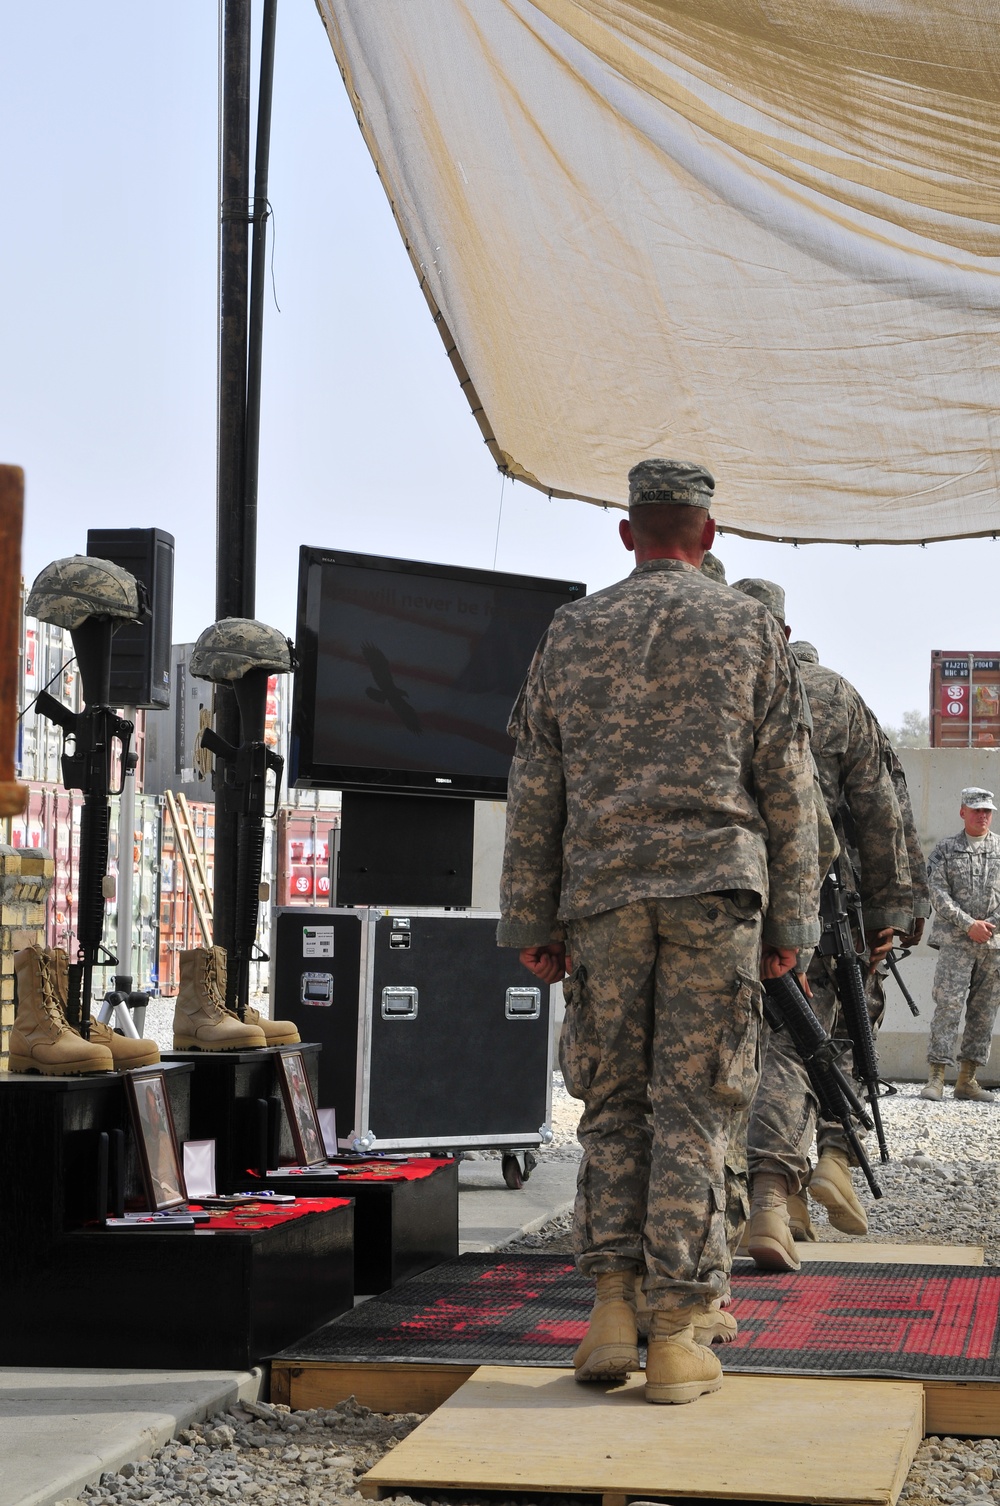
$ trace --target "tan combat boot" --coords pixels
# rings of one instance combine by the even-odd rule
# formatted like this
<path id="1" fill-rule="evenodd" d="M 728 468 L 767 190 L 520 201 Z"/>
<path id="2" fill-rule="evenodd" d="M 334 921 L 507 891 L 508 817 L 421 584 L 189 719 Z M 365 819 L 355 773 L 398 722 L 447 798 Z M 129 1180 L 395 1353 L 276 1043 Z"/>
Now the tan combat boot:
<path id="1" fill-rule="evenodd" d="M 826 1208 L 831 1226 L 841 1232 L 857 1236 L 868 1233 L 867 1215 L 854 1190 L 847 1153 L 839 1147 L 832 1147 L 822 1152 L 809 1184 L 809 1194 Z"/>
<path id="2" fill-rule="evenodd" d="M 597 1276 L 597 1291 L 587 1333 L 575 1353 L 573 1361 L 576 1381 L 606 1381 L 626 1378 L 629 1373 L 639 1369 L 638 1341 L 636 1321 L 634 1271 L 605 1272 Z"/>
<path id="3" fill-rule="evenodd" d="M 750 1217 L 747 1232 L 747 1245 L 750 1256 L 760 1268 L 769 1270 L 796 1271 L 801 1267 L 790 1227 L 788 1204 L 788 1185 L 784 1176 L 771 1173 L 758 1173 L 753 1179 Z"/>
<path id="4" fill-rule="evenodd" d="M 293 1022 L 289 1021 L 264 1019 L 256 1008 L 247 1006 L 244 1015 L 244 1022 L 259 1028 L 263 1032 L 267 1046 L 298 1044 L 301 1038 L 297 1028 Z M 216 947 L 215 954 L 216 987 L 221 999 L 225 1001 L 227 982 L 227 955 L 224 948 Z"/>
<path id="5" fill-rule="evenodd" d="M 919 1095 L 921 1099 L 932 1101 L 939 1101 L 943 1098 L 945 1074 L 945 1064 L 929 1063 L 928 1082 Z"/>
<path id="6" fill-rule="evenodd" d="M 91 1018 L 89 1042 L 99 1044 L 110 1051 L 115 1070 L 123 1071 L 132 1068 L 157 1064 L 160 1060 L 160 1054 L 155 1042 L 143 1039 L 135 1039 L 119 1034 L 108 1025 Z M 54 971 L 59 999 L 64 1013 L 68 1002 L 68 954 L 64 948 L 51 948 L 46 950 Z M 72 1027 L 78 1036 L 79 1029 Z"/>
<path id="7" fill-rule="evenodd" d="M 976 1081 L 977 1063 L 965 1059 L 959 1061 L 959 1072 L 954 1091 L 954 1099 L 973 1101 L 990 1105 L 996 1101 L 994 1093 L 984 1088 Z"/>
<path id="8" fill-rule="evenodd" d="M 202 1050 L 217 1051 L 261 1048 L 268 1045 L 263 1031 L 253 1024 L 241 1022 L 235 1013 L 226 1009 L 224 1000 L 225 952 L 220 946 L 180 951 L 180 985 L 175 1007 L 173 1026 L 174 1050 Z"/>
<path id="9" fill-rule="evenodd" d="M 801 1193 L 788 1196 L 787 1203 L 790 1228 L 794 1242 L 818 1242 L 818 1236 L 812 1226 L 806 1197 Z"/>
<path id="10" fill-rule="evenodd" d="M 651 1315 L 646 1366 L 645 1400 L 657 1404 L 676 1404 L 690 1402 L 704 1394 L 720 1390 L 723 1379 L 721 1365 L 711 1349 L 696 1341 L 693 1320 L 702 1304 L 687 1307 L 654 1310 Z"/>
<path id="11" fill-rule="evenodd" d="M 9 1042 L 9 1070 L 16 1073 L 33 1072 L 57 1076 L 113 1071 L 114 1063 L 110 1051 L 102 1044 L 83 1040 L 67 1021 L 59 994 L 55 966 L 44 948 L 32 946 L 14 954 L 14 967 L 17 980 L 18 1007 Z"/>
<path id="12" fill-rule="evenodd" d="M 705 1308 L 694 1310 L 692 1319 L 695 1342 L 708 1346 L 717 1343 L 730 1343 L 738 1336 L 738 1323 L 734 1316 L 723 1307 L 721 1299 L 715 1299 Z M 642 1286 L 643 1275 L 637 1274 L 635 1280 L 635 1292 L 637 1331 L 640 1338 L 646 1339 L 649 1332 L 652 1310 Z"/>

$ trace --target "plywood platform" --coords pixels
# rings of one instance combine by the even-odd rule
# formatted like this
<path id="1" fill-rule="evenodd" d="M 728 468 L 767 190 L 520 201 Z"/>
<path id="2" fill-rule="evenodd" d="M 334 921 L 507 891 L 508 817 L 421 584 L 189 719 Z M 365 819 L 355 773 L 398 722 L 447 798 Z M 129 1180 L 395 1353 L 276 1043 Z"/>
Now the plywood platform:
<path id="1" fill-rule="evenodd" d="M 984 1263 L 984 1248 L 976 1246 L 952 1246 L 861 1243 L 857 1242 L 796 1243 L 796 1250 L 802 1262 L 826 1261 L 842 1263 L 931 1265 L 981 1267 Z"/>
<path id="2" fill-rule="evenodd" d="M 840 1506 L 894 1506 L 922 1435 L 923 1394 L 920 1385 L 906 1382 L 853 1382 L 742 1376 L 728 1377 L 721 1391 L 684 1406 L 651 1406 L 644 1401 L 642 1377 L 613 1389 L 578 1385 L 566 1370 L 482 1367 L 440 1408 L 366 1475 L 359 1488 L 371 1500 L 400 1489 L 584 1493 L 601 1497 L 604 1506 L 623 1506 L 627 1498 L 691 1497 L 715 1500 L 828 1503 Z M 794 1420 L 775 1446 L 776 1425 L 781 1418 Z M 845 1437 L 852 1441 L 848 1457 L 842 1444 Z"/>

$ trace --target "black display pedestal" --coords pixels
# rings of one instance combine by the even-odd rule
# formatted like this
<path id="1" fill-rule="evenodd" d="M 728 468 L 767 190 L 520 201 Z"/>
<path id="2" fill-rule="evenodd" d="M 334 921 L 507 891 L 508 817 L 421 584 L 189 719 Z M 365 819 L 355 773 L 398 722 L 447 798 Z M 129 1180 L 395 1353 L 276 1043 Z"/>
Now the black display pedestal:
<path id="1" fill-rule="evenodd" d="M 98 1148 L 101 1133 L 124 1132 L 127 1199 L 141 1199 L 142 1190 L 122 1076 L 110 1072 L 76 1079 L 0 1074 L 0 1285 L 5 1306 L 0 1331 L 0 1364 L 99 1367 L 182 1367 L 245 1368 L 350 1307 L 353 1294 L 353 1205 L 349 1203 L 264 1229 L 105 1229 L 82 1227 L 102 1214 L 99 1201 Z M 190 1092 L 194 1072 L 187 1063 L 164 1063 L 163 1068 L 179 1139 L 190 1138 Z M 350 1197 L 334 1187 L 329 1196 Z"/>
<path id="2" fill-rule="evenodd" d="M 246 1187 L 248 1170 L 260 1172 L 296 1157 L 281 1093 L 275 1057 L 288 1050 L 302 1053 L 315 1095 L 320 1044 L 304 1043 L 291 1046 L 239 1051 L 166 1052 L 163 1061 L 183 1065 L 192 1071 L 189 1139 L 216 1141 L 216 1187 L 220 1194 Z"/>
<path id="3" fill-rule="evenodd" d="M 303 1197 L 349 1197 L 355 1199 L 354 1248 L 354 1287 L 356 1294 L 376 1294 L 459 1254 L 458 1200 L 458 1161 L 441 1159 L 426 1163 L 428 1173 L 415 1180 L 389 1181 L 378 1174 L 338 1176 L 323 1168 L 245 1181 L 244 1187 L 266 1187 Z"/>

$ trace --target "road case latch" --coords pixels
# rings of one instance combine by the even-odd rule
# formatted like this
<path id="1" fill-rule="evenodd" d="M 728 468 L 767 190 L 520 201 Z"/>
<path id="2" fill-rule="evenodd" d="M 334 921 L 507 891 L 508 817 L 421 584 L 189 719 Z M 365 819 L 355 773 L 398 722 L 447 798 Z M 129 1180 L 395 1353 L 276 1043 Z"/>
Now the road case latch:
<path id="1" fill-rule="evenodd" d="M 538 1020 L 541 1014 L 541 990 L 533 987 L 509 987 L 506 991 L 505 1016 L 510 1020 Z"/>
<path id="2" fill-rule="evenodd" d="M 381 1002 L 381 1015 L 384 1020 L 415 1020 L 418 1012 L 418 988 L 410 986 L 387 986 L 382 989 Z"/>

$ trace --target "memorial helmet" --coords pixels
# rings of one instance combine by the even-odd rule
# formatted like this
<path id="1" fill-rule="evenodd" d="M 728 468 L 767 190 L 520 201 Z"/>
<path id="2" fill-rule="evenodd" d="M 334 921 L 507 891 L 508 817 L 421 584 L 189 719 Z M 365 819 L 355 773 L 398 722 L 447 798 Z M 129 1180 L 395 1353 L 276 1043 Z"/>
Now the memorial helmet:
<path id="1" fill-rule="evenodd" d="M 114 618 L 130 621 L 141 620 L 147 613 L 146 593 L 131 573 L 108 560 L 84 555 L 76 555 L 51 562 L 36 576 L 24 608 L 28 615 L 70 630 L 75 629 L 91 618 Z"/>
<path id="2" fill-rule="evenodd" d="M 268 674 L 289 673 L 294 664 L 293 647 L 289 639 L 277 630 L 257 620 L 233 617 L 227 617 L 211 624 L 199 637 L 190 658 L 189 669 L 194 676 L 216 683 L 230 683 L 241 679 L 251 670 L 266 670 Z"/>

